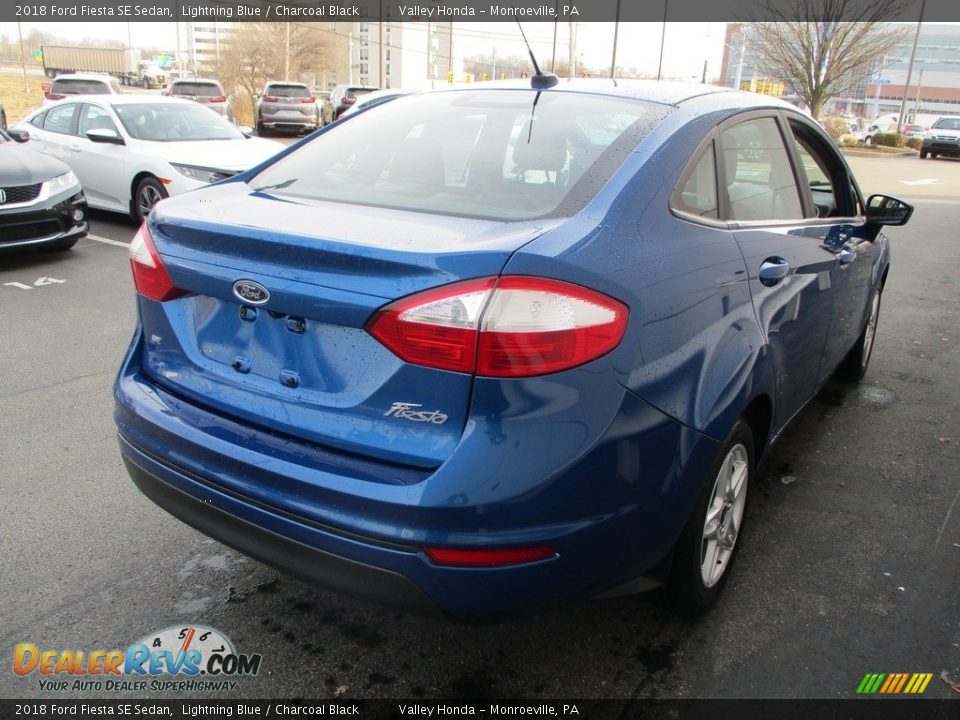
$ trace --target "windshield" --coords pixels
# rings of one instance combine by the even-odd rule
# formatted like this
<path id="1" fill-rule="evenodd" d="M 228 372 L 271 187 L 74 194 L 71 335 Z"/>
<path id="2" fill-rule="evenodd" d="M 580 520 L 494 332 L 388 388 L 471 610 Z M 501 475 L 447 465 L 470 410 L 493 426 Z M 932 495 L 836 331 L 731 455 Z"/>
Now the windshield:
<path id="1" fill-rule="evenodd" d="M 310 97 L 310 91 L 305 86 L 295 85 L 269 85 L 264 95 L 275 97 L 306 98 Z"/>
<path id="2" fill-rule="evenodd" d="M 251 179 L 253 188 L 277 195 L 500 220 L 521 220 L 550 215 L 570 215 L 584 207 L 645 135 L 669 112 L 670 108 L 631 99 L 561 92 L 536 93 L 528 90 L 468 90 L 406 96 L 368 110 L 333 131 L 322 134 Z"/>
<path id="3" fill-rule="evenodd" d="M 234 126 L 210 109 L 183 100 L 175 103 L 154 103 L 114 104 L 113 108 L 130 136 L 139 140 L 163 142 L 240 139 L 244 137 Z"/>
<path id="4" fill-rule="evenodd" d="M 941 118 L 934 124 L 933 128 L 939 129 L 960 130 L 960 118 Z"/>
<path id="5" fill-rule="evenodd" d="M 102 94 L 110 92 L 107 83 L 95 80 L 73 79 L 66 80 L 54 80 L 49 92 L 52 94 Z"/>
<path id="6" fill-rule="evenodd" d="M 186 95 L 206 97 L 215 97 L 224 95 L 222 90 L 217 84 L 193 82 L 183 83 L 178 82 L 174 84 L 170 92 L 171 95 Z"/>

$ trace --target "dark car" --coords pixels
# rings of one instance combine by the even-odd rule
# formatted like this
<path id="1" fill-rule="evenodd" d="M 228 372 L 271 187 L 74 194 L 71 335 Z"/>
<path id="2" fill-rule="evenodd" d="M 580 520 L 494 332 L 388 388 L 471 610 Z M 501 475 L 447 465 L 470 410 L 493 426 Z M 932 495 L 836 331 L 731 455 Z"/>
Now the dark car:
<path id="1" fill-rule="evenodd" d="M 67 165 L 18 143 L 6 131 L 0 131 L 0 249 L 28 246 L 40 246 L 56 250 L 69 250 L 87 231 L 87 204 L 78 180 Z M 27 133 L 11 131 L 22 143 L 29 139 Z"/>
<path id="2" fill-rule="evenodd" d="M 321 124 L 319 103 L 313 93 L 305 84 L 288 82 L 267 82 L 262 91 L 257 97 L 254 114 L 258 134 L 263 135 L 269 130 L 282 130 L 308 132 L 317 129 Z"/>
<path id="3" fill-rule="evenodd" d="M 6 113 L 4 107 L 2 103 L 0 103 L 0 130 L 7 130 L 7 118 Z"/>
<path id="4" fill-rule="evenodd" d="M 378 91 L 377 87 L 342 84 L 334 87 L 329 96 L 324 102 L 322 110 L 323 115 L 322 119 L 324 125 L 329 124 L 335 121 L 362 96 Z"/>
<path id="5" fill-rule="evenodd" d="M 921 159 L 925 159 L 928 155 L 932 158 L 936 158 L 941 155 L 953 157 L 960 157 L 960 117 L 944 117 L 938 119 L 924 135 L 919 155 Z"/>
<path id="6" fill-rule="evenodd" d="M 236 122 L 230 98 L 217 80 L 209 79 L 195 79 L 179 79 L 172 82 L 164 94 L 191 100 L 213 110 L 230 122 Z"/>
<path id="7" fill-rule="evenodd" d="M 115 385 L 115 416 L 123 459 L 136 485 L 158 505 L 216 539 L 308 581 L 407 608 L 430 608 L 464 621 L 486 621 L 568 600 L 634 592 L 665 584 L 667 597 L 681 613 L 703 613 L 720 594 L 738 550 L 754 468 L 788 424 L 836 370 L 855 380 L 867 373 L 891 254 L 882 226 L 905 224 L 913 208 L 887 195 L 864 199 L 841 153 L 813 119 L 776 99 L 701 85 L 647 82 L 627 87 L 603 83 L 450 89 L 406 95 L 318 133 L 257 169 L 156 206 L 130 247 L 140 321 Z"/>

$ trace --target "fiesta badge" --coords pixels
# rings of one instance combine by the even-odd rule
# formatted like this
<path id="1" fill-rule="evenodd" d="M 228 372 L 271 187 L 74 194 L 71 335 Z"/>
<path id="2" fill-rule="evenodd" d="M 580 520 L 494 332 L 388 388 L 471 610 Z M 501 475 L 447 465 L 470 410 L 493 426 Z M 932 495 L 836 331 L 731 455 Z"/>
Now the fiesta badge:
<path id="1" fill-rule="evenodd" d="M 237 280 L 233 286 L 233 291 L 236 297 L 245 303 L 252 305 L 264 305 L 270 300 L 270 293 L 265 287 L 254 281 L 250 280 Z"/>

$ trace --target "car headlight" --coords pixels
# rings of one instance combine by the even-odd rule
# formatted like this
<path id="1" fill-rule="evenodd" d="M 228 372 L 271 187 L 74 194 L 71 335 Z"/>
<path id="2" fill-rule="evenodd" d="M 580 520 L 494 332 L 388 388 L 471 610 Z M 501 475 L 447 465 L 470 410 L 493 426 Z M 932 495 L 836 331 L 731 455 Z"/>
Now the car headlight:
<path id="1" fill-rule="evenodd" d="M 55 177 L 48 181 L 51 194 L 57 194 L 71 189 L 80 190 L 80 184 L 76 176 L 72 171 L 71 171 Z"/>
<path id="2" fill-rule="evenodd" d="M 189 178 L 203 182 L 212 183 L 230 177 L 233 173 L 221 171 L 216 169 L 186 165 L 171 163 L 172 167 L 181 174 Z"/>

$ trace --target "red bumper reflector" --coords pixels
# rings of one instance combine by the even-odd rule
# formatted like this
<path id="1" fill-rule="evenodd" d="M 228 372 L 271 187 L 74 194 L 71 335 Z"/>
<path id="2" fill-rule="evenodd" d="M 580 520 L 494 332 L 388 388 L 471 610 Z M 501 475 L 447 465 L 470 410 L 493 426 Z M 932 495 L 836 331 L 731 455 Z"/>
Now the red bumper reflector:
<path id="1" fill-rule="evenodd" d="M 556 556 L 555 549 L 547 547 L 538 547 L 534 548 L 476 549 L 425 548 L 425 552 L 432 562 L 437 565 L 471 567 L 483 567 L 506 566 L 527 563 L 551 558 Z"/>

